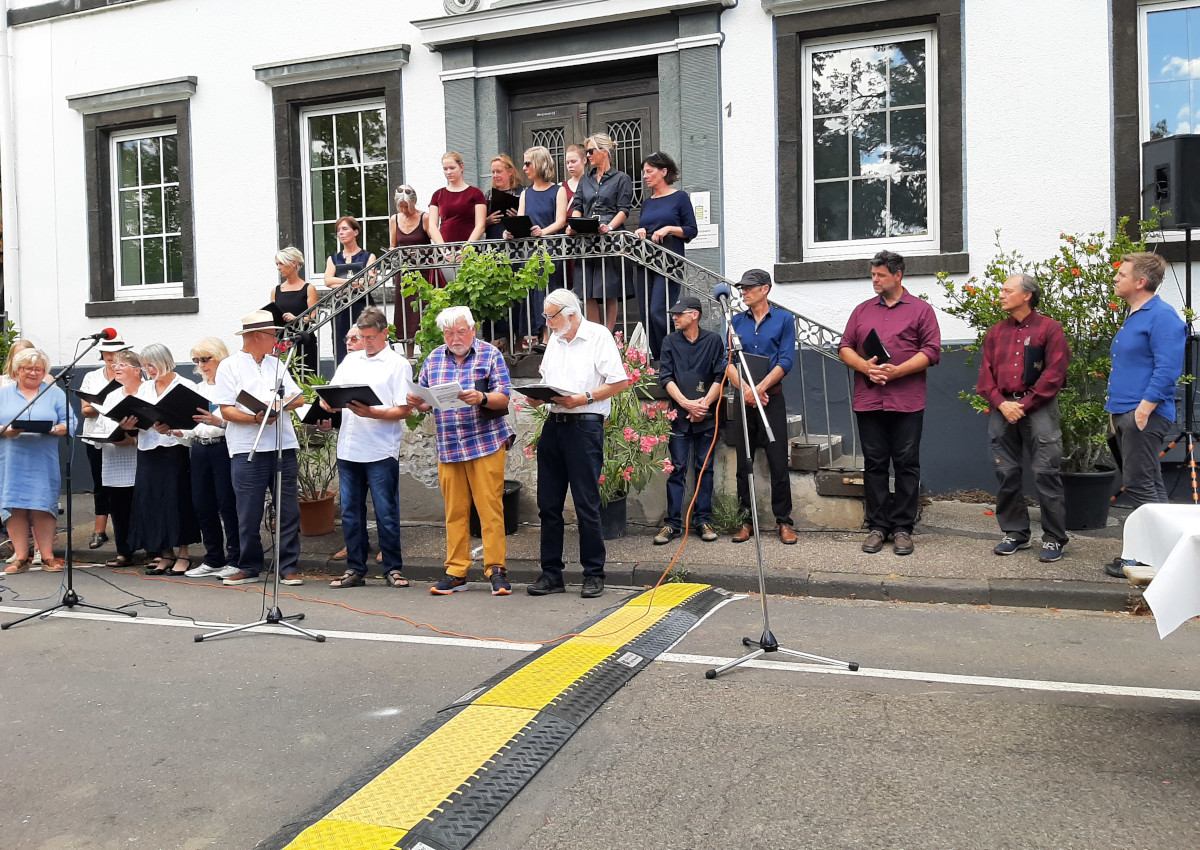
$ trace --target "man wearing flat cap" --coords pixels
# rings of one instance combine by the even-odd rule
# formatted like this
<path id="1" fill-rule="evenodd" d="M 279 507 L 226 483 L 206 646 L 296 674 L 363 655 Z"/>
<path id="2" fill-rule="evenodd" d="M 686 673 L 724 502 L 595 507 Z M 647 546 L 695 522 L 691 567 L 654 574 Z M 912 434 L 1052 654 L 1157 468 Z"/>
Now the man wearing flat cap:
<path id="1" fill-rule="evenodd" d="M 244 315 L 238 335 L 243 337 L 243 349 L 220 362 L 213 401 L 221 407 L 221 414 L 226 422 L 226 441 L 231 460 L 231 475 L 236 501 L 241 555 L 237 572 L 222 580 L 227 586 L 255 583 L 264 566 L 264 555 L 260 533 L 266 493 L 274 488 L 276 473 L 276 416 L 265 411 L 255 412 L 237 400 L 242 390 L 262 401 L 277 404 L 280 400 L 275 397 L 277 382 L 282 381 L 285 410 L 297 408 L 305 402 L 300 389 L 279 360 L 273 354 L 279 328 L 269 311 L 260 310 Z M 297 441 L 290 417 L 285 415 L 280 427 L 282 444 L 282 491 L 274 497 L 280 540 L 276 561 L 284 585 L 302 585 L 298 570 L 300 549 L 297 486 Z M 264 418 L 268 420 L 252 460 L 248 460 Z"/>
<path id="2" fill-rule="evenodd" d="M 702 305 L 698 298 L 685 296 L 669 309 L 676 330 L 665 338 L 662 344 L 660 362 L 660 383 L 671 398 L 669 411 L 673 417 L 668 446 L 672 468 L 667 481 L 667 522 L 653 542 L 661 546 L 682 533 L 685 489 L 689 465 L 695 464 L 697 492 L 692 526 L 705 542 L 715 541 L 718 536 L 712 527 L 713 459 L 708 456 L 715 437 L 715 417 L 713 407 L 719 400 L 721 374 L 727 363 L 724 343 L 719 334 L 701 328 Z"/>
<path id="3" fill-rule="evenodd" d="M 741 339 L 755 385 L 744 389 L 735 363 L 731 361 L 726 368 L 727 379 L 735 389 L 742 391 L 747 405 L 747 425 L 752 456 L 760 446 L 765 447 L 770 475 L 772 509 L 781 542 L 791 545 L 797 542 L 791 515 L 792 503 L 789 470 L 786 407 L 781 381 L 793 366 L 795 349 L 795 318 L 792 313 L 769 303 L 768 297 L 772 284 L 770 275 L 762 269 L 752 269 L 745 272 L 737 285 L 747 310 L 732 317 L 732 327 Z M 734 427 L 738 429 L 737 490 L 740 507 L 749 514 L 750 506 L 749 474 L 753 460 L 744 455 L 740 416 L 734 420 Z M 746 542 L 753 534 L 753 527 L 748 521 L 732 538 L 734 543 Z M 757 407 L 762 408 L 775 439 L 769 443 Z"/>

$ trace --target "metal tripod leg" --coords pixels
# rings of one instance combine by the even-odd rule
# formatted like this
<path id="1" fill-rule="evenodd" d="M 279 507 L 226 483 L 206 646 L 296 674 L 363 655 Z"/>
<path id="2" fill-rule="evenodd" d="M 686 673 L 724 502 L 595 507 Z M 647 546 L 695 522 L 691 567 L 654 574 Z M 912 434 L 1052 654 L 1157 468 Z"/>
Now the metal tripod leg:
<path id="1" fill-rule="evenodd" d="M 214 638 L 266 625 L 280 625 L 318 642 L 324 642 L 326 639 L 325 635 L 315 633 L 295 625 L 290 620 L 304 620 L 304 613 L 284 616 L 279 608 L 270 608 L 264 619 L 252 623 L 226 628 L 213 632 L 194 636 L 194 642 L 201 642 L 207 638 Z"/>
<path id="2" fill-rule="evenodd" d="M 68 587 L 64 593 L 62 600 L 57 604 L 46 609 L 35 612 L 13 621 L 0 624 L 0 630 L 6 630 L 16 625 L 31 619 L 46 616 L 60 609 L 85 608 L 112 614 L 117 614 L 136 618 L 136 612 L 105 607 L 83 602 L 73 588 Z"/>
<path id="3" fill-rule="evenodd" d="M 717 668 L 706 671 L 705 677 L 710 680 L 731 669 L 768 653 L 779 652 L 792 656 L 837 667 L 844 667 L 851 671 L 859 671 L 859 664 L 855 662 L 847 662 L 781 647 L 773 635 L 768 630 L 758 641 L 744 636 L 742 640 L 743 645 L 749 647 L 757 647 L 754 651 L 745 656 L 727 663 Z"/>

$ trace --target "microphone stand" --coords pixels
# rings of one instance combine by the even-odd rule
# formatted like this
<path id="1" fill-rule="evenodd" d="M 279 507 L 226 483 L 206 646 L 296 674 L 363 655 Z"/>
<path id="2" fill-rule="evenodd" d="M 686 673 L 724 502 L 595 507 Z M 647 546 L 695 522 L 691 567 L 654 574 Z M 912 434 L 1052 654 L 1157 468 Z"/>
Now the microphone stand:
<path id="1" fill-rule="evenodd" d="M 247 624 L 221 629 L 210 633 L 194 635 L 194 642 L 202 642 L 208 638 L 214 638 L 267 625 L 279 625 L 318 642 L 325 642 L 327 636 L 304 629 L 290 621 L 301 621 L 306 617 L 303 612 L 285 616 L 278 606 L 278 598 L 280 581 L 281 511 L 279 503 L 282 498 L 283 432 L 283 417 L 289 412 L 284 409 L 285 393 L 283 379 L 298 347 L 292 344 L 282 365 L 277 357 L 274 394 L 275 398 L 268 412 L 278 403 L 278 412 L 275 418 L 275 470 L 274 497 L 276 508 L 273 543 L 274 549 L 274 579 L 271 600 L 272 604 L 262 619 Z M 252 463 L 270 416 L 265 414 L 253 446 L 247 458 L 247 463 Z"/>
<path id="2" fill-rule="evenodd" d="M 36 396 L 8 423 L 0 430 L 0 434 L 15 422 L 40 399 L 56 383 L 61 383 L 66 396 L 68 452 L 65 465 L 66 497 L 65 519 L 67 528 L 65 555 L 65 587 L 61 601 L 50 607 L 10 622 L 0 624 L 0 630 L 6 630 L 16 625 L 36 617 L 43 617 L 60 609 L 84 608 L 136 618 L 136 612 L 105 607 L 83 602 L 73 586 L 73 516 L 72 467 L 75 444 L 74 430 L 71 426 L 70 383 L 73 367 L 100 342 L 100 338 L 94 338 L 89 345 L 68 365 L 55 376 L 53 383 L 45 384 Z M 100 486 L 98 481 L 93 486 Z"/>
<path id="3" fill-rule="evenodd" d="M 736 357 L 741 392 L 737 394 L 739 398 L 743 437 L 743 446 L 747 463 L 751 519 L 756 550 L 763 628 L 761 637 L 756 640 L 744 636 L 741 643 L 745 647 L 755 647 L 754 652 L 705 672 L 705 678 L 711 680 L 723 673 L 765 654 L 779 652 L 792 656 L 857 671 L 860 666 L 855 662 L 846 662 L 781 647 L 770 627 L 760 529 L 758 520 L 753 451 L 750 440 L 745 393 L 749 387 L 751 392 L 755 386 L 740 338 L 733 328 L 728 296 L 719 296 L 718 301 L 722 308 L 727 330 L 728 350 L 731 361 Z M 777 439 L 768 423 L 764 407 L 761 403 L 756 405 L 769 442 L 773 442 Z"/>

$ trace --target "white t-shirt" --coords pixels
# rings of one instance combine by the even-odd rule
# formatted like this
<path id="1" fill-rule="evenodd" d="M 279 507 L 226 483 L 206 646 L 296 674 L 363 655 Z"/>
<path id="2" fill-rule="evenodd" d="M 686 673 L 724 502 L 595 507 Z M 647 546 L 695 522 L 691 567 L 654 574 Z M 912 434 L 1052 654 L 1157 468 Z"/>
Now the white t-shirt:
<path id="1" fill-rule="evenodd" d="M 628 378 L 614 338 L 604 326 L 584 319 L 570 342 L 557 333 L 552 334 L 539 368 L 544 382 L 577 394 L 593 390 L 603 384 L 623 382 Z M 550 411 L 563 413 L 599 413 L 607 417 L 611 410 L 610 398 L 570 409 L 552 403 Z"/>
<path id="2" fill-rule="evenodd" d="M 106 487 L 134 487 L 136 477 L 137 445 L 117 446 L 111 443 L 104 443 L 100 446 L 102 453 L 102 484 Z M 119 387 L 109 393 L 98 407 L 107 410 L 119 403 L 126 396 L 125 387 Z M 103 419 L 113 424 L 108 430 L 109 434 L 117 424 L 103 415 L 97 419 Z"/>
<path id="3" fill-rule="evenodd" d="M 143 451 L 163 447 L 180 445 L 185 446 L 190 446 L 191 442 L 190 436 L 176 437 L 169 433 L 164 435 L 152 429 L 139 431 L 138 440 L 138 449 Z M 178 374 L 172 373 L 174 377 L 162 393 L 157 392 L 156 381 L 148 380 L 142 382 L 136 394 L 140 398 L 153 404 L 163 397 L 177 384 L 186 383 Z M 186 436 L 190 432 L 183 432 Z"/>
<path id="4" fill-rule="evenodd" d="M 222 361 L 218 368 L 215 391 L 212 401 L 219 405 L 235 406 L 242 412 L 251 413 L 250 409 L 237 403 L 237 397 L 243 389 L 260 399 L 265 400 L 273 397 L 278 376 L 282 376 L 285 402 L 300 392 L 299 387 L 277 358 L 267 354 L 259 364 L 249 353 L 242 350 Z M 253 448 L 261 424 L 228 422 L 225 430 L 228 450 L 231 457 L 237 454 L 249 453 Z M 290 415 L 285 412 L 281 417 L 284 449 L 297 449 L 298 445 Z M 258 450 L 273 451 L 276 447 L 276 422 L 271 422 L 264 428 Z"/>
<path id="5" fill-rule="evenodd" d="M 405 357 L 385 346 L 378 354 L 369 357 L 365 350 L 349 353 L 338 367 L 330 384 L 336 385 L 369 385 L 385 407 L 404 406 L 412 384 L 412 367 Z M 345 407 L 342 411 L 342 422 L 337 444 L 337 457 L 341 460 L 365 463 L 398 457 L 404 426 L 404 420 L 382 420 L 362 418 Z"/>

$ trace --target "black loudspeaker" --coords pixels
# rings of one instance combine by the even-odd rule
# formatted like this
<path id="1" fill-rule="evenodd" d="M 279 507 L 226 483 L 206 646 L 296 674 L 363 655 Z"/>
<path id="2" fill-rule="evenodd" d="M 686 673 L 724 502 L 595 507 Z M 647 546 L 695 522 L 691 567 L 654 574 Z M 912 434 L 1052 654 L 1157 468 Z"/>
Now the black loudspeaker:
<path id="1" fill-rule="evenodd" d="M 1172 136 L 1144 143 L 1142 147 L 1142 217 L 1149 220 L 1152 206 L 1158 208 L 1161 228 L 1166 229 L 1200 228 L 1200 134 Z"/>

